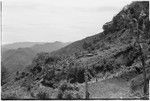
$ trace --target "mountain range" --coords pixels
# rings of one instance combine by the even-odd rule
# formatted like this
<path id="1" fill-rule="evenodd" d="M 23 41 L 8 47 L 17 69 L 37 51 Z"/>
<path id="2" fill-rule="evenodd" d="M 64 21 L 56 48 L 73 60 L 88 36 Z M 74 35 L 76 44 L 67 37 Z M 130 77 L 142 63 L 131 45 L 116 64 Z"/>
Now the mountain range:
<path id="1" fill-rule="evenodd" d="M 2 46 L 2 62 L 6 69 L 12 73 L 15 71 L 20 71 L 24 69 L 27 65 L 31 64 L 32 60 L 33 60 L 37 53 L 43 52 L 47 52 L 49 53 L 53 51 L 57 50 L 69 44 L 70 43 L 64 43 L 56 41 L 57 42 L 48 43 L 32 42 L 27 42 L 15 43 Z"/>

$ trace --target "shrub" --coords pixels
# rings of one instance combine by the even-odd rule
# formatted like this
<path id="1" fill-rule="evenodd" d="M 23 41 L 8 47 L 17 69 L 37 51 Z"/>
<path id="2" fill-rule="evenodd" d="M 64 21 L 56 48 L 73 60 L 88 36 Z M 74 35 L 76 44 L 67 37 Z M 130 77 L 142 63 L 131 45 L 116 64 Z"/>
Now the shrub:
<path id="1" fill-rule="evenodd" d="M 71 85 L 73 84 L 68 83 L 65 81 L 63 82 L 62 82 L 58 88 L 58 92 L 57 99 L 81 99 L 82 98 L 80 94 L 79 93 L 79 88 L 75 85 Z"/>
<path id="2" fill-rule="evenodd" d="M 69 68 L 67 75 L 67 80 L 70 80 L 70 83 L 76 83 L 74 82 L 83 83 L 85 81 L 84 78 L 84 68 L 80 68 L 80 66 L 78 67 Z"/>
<path id="3" fill-rule="evenodd" d="M 144 82 L 143 75 L 144 74 L 141 74 L 137 76 L 131 80 L 130 85 L 130 90 L 133 94 L 134 91 L 135 93 L 137 89 L 141 87 L 143 87 Z M 146 76 L 147 82 L 148 83 L 150 78 L 150 73 L 147 73 L 147 78 Z M 147 85 L 148 85 L 148 84 L 147 84 Z"/>
<path id="4" fill-rule="evenodd" d="M 90 47 L 91 47 L 91 43 L 89 43 L 85 41 L 82 46 L 83 48 L 83 49 L 87 50 L 89 46 Z"/>
<path id="5" fill-rule="evenodd" d="M 77 91 L 65 91 L 63 97 L 65 99 L 81 99 L 81 97 Z"/>
<path id="6" fill-rule="evenodd" d="M 6 94 L 2 95 L 2 100 L 15 100 L 19 99 L 15 93 L 8 93 L 10 94 Z"/>
<path id="7" fill-rule="evenodd" d="M 7 83 L 6 78 L 8 77 L 9 73 L 7 69 L 6 68 L 2 62 L 1 65 L 1 85 L 5 85 L 3 84 Z"/>
<path id="8" fill-rule="evenodd" d="M 28 78 L 27 78 L 22 82 L 21 87 L 26 88 L 24 89 L 28 92 L 30 92 L 33 87 L 33 81 L 32 81 Z"/>
<path id="9" fill-rule="evenodd" d="M 36 95 L 37 99 L 45 100 L 46 99 L 50 99 L 48 94 L 45 92 L 41 91 Z"/>
<path id="10" fill-rule="evenodd" d="M 45 60 L 45 64 L 57 63 L 57 62 L 61 60 L 59 57 L 49 57 Z"/>

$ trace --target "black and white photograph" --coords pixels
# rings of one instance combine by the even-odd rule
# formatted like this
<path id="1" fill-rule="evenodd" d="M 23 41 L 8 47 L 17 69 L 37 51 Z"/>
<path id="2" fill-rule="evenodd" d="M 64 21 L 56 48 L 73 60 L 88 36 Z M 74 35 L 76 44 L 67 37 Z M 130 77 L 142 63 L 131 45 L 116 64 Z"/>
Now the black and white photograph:
<path id="1" fill-rule="evenodd" d="M 1 100 L 149 100 L 150 63 L 150 35 L 149 6 L 149 1 L 139 0 L 0 0 L 0 10 L 1 54 Z"/>

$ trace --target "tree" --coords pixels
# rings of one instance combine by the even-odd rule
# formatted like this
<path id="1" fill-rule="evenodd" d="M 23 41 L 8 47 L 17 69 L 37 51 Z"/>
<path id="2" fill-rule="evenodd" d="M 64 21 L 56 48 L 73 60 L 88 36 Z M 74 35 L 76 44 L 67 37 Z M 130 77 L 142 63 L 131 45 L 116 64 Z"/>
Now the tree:
<path id="1" fill-rule="evenodd" d="M 68 100 L 75 99 L 80 99 L 83 97 L 79 94 L 79 90 L 80 90 L 78 86 L 76 85 L 71 84 L 66 81 L 62 81 L 64 82 L 61 82 L 59 87 L 58 88 L 58 93 L 57 98 L 60 99 L 70 99 Z"/>

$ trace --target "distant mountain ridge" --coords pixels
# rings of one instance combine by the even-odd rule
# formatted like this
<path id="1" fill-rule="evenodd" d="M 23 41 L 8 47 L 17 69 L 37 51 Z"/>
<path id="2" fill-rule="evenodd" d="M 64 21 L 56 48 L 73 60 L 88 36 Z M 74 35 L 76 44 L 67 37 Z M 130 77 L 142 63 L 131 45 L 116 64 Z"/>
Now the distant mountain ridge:
<path id="1" fill-rule="evenodd" d="M 36 46 L 40 46 L 41 48 L 40 44 L 41 45 L 47 44 L 45 45 L 52 44 L 60 44 L 64 45 L 65 44 L 69 44 L 70 42 L 63 43 L 63 42 L 56 41 L 54 42 L 19 42 L 8 44 L 3 44 L 2 47 L 2 52 L 10 49 L 14 49 L 23 48 Z"/>
<path id="2" fill-rule="evenodd" d="M 3 52 L 2 50 L 2 63 L 4 64 L 5 68 L 11 72 L 20 71 L 24 69 L 27 65 L 31 64 L 32 60 L 33 60 L 37 53 L 43 52 L 47 52 L 49 53 L 53 51 L 57 50 L 69 44 L 70 43 L 64 43 L 56 41 L 57 42 L 47 43 L 41 43 L 39 42 L 35 43 L 37 42 L 31 43 L 33 42 L 16 43 L 7 45 L 4 45 L 2 48 Z"/>
<path id="3" fill-rule="evenodd" d="M 10 49 L 16 49 L 20 48 L 31 47 L 37 44 L 44 44 L 44 42 L 15 42 L 17 43 L 6 44 L 2 45 L 2 52 Z"/>

